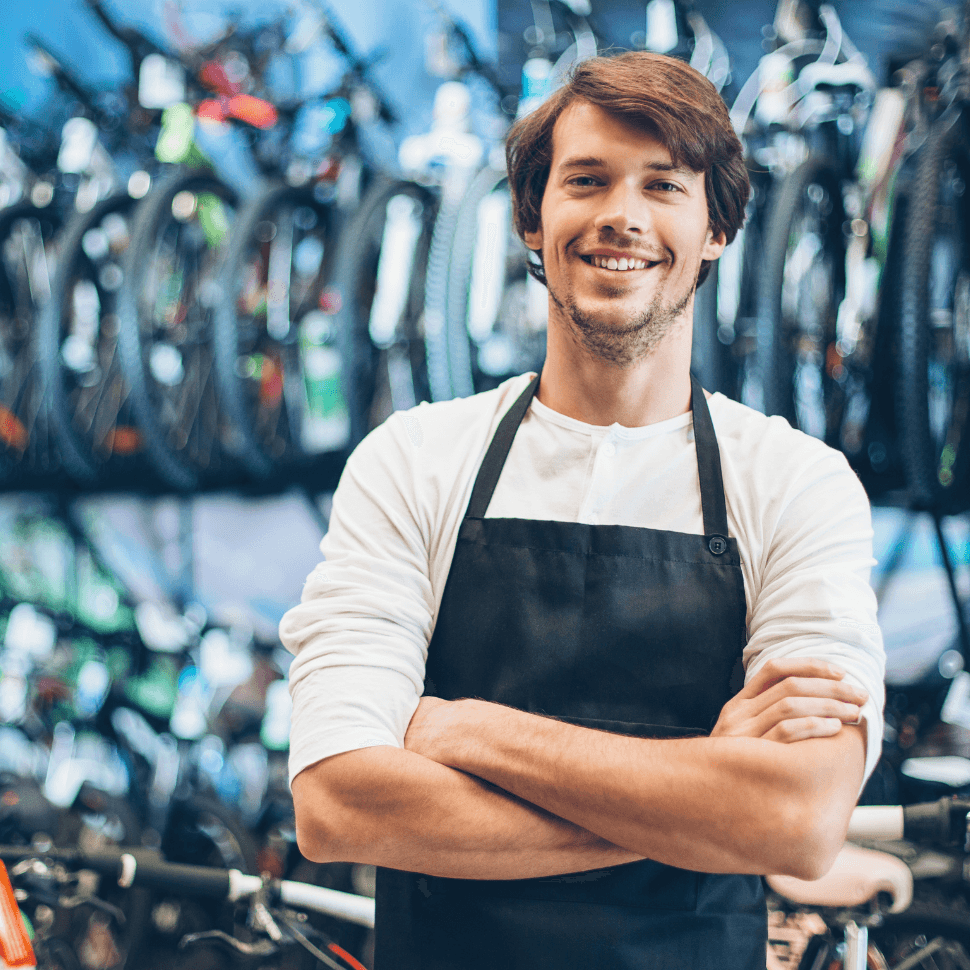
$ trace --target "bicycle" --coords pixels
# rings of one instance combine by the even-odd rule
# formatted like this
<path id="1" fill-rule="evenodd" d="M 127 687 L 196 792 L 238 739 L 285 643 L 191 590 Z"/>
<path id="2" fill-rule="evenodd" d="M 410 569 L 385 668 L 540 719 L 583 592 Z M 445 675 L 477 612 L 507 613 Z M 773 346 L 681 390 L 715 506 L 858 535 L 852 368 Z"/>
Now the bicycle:
<path id="1" fill-rule="evenodd" d="M 213 316 L 216 374 L 237 455 L 252 479 L 261 483 L 285 474 L 317 478 L 343 463 L 357 424 L 347 403 L 357 399 L 356 380 L 345 390 L 346 348 L 333 315 L 338 312 L 333 291 L 324 290 L 341 258 L 334 253 L 345 230 L 354 239 L 360 239 L 359 227 L 343 225 L 345 215 L 359 203 L 360 186 L 370 180 L 374 167 L 363 154 L 358 129 L 374 122 L 394 123 L 397 117 L 370 78 L 369 65 L 353 48 L 330 14 L 318 15 L 316 28 L 349 64 L 337 90 L 287 109 L 294 119 L 302 112 L 304 130 L 311 118 L 324 119 L 323 131 L 316 136 L 316 157 L 294 156 L 285 180 L 276 177 L 248 202 L 234 230 L 222 273 L 225 282 Z"/>
<path id="2" fill-rule="evenodd" d="M 62 906 L 99 905 L 110 919 L 117 919 L 117 910 L 105 907 L 99 896 L 98 882 L 116 884 L 127 890 L 141 888 L 171 896 L 192 896 L 223 904 L 245 905 L 244 921 L 235 922 L 234 932 L 207 928 L 183 934 L 179 946 L 197 961 L 201 947 L 216 947 L 232 956 L 235 966 L 254 966 L 274 957 L 282 957 L 290 966 L 304 951 L 331 970 L 365 970 L 362 963 L 320 929 L 307 922 L 305 910 L 326 915 L 360 926 L 374 926 L 374 899 L 293 881 L 248 876 L 235 870 L 217 871 L 198 866 L 167 863 L 146 850 L 85 852 L 39 847 L 0 846 L 0 859 L 8 868 L 11 882 L 21 890 L 19 899 L 7 888 L 5 917 L 25 909 L 35 918 L 39 906 L 49 906 L 52 899 Z M 40 922 L 42 944 L 56 937 L 56 913 Z M 93 881 L 78 878 L 88 871 L 96 877 Z M 255 942 L 239 937 L 255 937 Z"/>

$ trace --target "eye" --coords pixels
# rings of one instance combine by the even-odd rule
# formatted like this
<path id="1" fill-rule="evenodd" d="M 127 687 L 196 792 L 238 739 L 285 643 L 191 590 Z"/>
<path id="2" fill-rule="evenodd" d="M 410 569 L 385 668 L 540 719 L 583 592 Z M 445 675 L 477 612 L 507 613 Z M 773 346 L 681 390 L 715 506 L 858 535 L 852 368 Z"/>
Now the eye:
<path id="1" fill-rule="evenodd" d="M 597 180 L 590 176 L 583 175 L 579 176 L 574 176 L 568 180 L 567 184 L 574 185 L 581 187 L 586 187 L 597 184 Z"/>
<path id="2" fill-rule="evenodd" d="M 681 187 L 675 183 L 667 181 L 660 181 L 652 184 L 650 188 L 659 189 L 664 192 L 677 192 L 681 191 Z"/>

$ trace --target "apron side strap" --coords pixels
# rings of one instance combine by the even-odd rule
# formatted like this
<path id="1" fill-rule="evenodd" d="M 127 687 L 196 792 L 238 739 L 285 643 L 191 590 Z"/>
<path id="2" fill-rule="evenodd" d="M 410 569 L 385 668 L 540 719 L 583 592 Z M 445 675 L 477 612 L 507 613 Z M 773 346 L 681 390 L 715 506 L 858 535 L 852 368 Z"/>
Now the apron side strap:
<path id="1" fill-rule="evenodd" d="M 697 377 L 691 372 L 692 404 L 693 419 L 705 536 L 715 535 L 728 536 L 728 526 L 719 449 L 705 394 Z"/>
<path id="2" fill-rule="evenodd" d="M 505 414 L 494 435 L 478 472 L 465 516 L 467 518 L 484 518 L 516 433 L 538 387 L 540 376 L 537 374 Z"/>

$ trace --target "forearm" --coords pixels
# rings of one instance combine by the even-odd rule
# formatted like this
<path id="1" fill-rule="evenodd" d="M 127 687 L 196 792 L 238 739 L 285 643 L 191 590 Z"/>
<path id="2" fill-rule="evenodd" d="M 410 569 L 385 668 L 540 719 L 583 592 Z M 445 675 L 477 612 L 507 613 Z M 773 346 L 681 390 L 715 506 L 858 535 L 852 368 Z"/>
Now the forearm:
<path id="1" fill-rule="evenodd" d="M 827 866 L 841 842 L 862 771 L 864 748 L 860 729 L 845 728 L 841 739 L 829 738 L 786 745 L 755 738 L 701 738 L 678 740 L 649 740 L 612 735 L 477 701 L 461 701 L 454 705 L 454 724 L 435 759 L 477 776 L 637 854 L 683 868 L 712 872 L 783 873 L 810 877 Z M 834 750 L 845 754 L 839 771 L 825 770 Z M 829 761 L 817 757 L 824 751 Z"/>
<path id="2" fill-rule="evenodd" d="M 391 747 L 371 747 L 331 757 L 301 772 L 292 782 L 300 851 L 315 861 L 353 861 L 454 878 L 511 879 L 549 876 L 635 861 L 639 857 L 580 827 L 463 772 L 446 767 L 414 753 Z"/>

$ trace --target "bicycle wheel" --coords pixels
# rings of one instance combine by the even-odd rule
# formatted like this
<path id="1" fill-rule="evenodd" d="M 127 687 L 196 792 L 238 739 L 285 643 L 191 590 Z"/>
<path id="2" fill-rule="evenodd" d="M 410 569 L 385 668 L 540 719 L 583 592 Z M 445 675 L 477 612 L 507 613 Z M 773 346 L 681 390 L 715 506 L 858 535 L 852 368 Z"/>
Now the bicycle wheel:
<path id="1" fill-rule="evenodd" d="M 337 247 L 332 287 L 329 292 L 334 313 L 332 331 L 341 350 L 344 370 L 344 394 L 350 417 L 350 446 L 354 445 L 372 428 L 381 423 L 392 411 L 409 408 L 430 397 L 426 367 L 424 303 L 426 266 L 439 201 L 433 190 L 412 181 L 380 181 L 369 190 L 355 216 L 341 232 Z"/>
<path id="2" fill-rule="evenodd" d="M 130 388 L 131 407 L 143 437 L 145 456 L 166 487 L 190 492 L 205 484 L 226 484 L 239 476 L 231 460 L 231 431 L 221 409 L 213 368 L 212 313 L 222 291 L 218 273 L 225 258 L 237 195 L 208 170 L 176 170 L 160 182 L 136 209 L 131 241 L 123 269 L 124 277 L 118 296 L 119 333 L 118 344 L 124 374 Z"/>
<path id="3" fill-rule="evenodd" d="M 778 188 L 765 233 L 764 268 L 760 283 L 757 334 L 758 367 L 763 382 L 765 414 L 782 414 L 794 426 L 837 447 L 844 399 L 836 342 L 836 315 L 844 294 L 845 240 L 843 230 L 845 220 L 839 172 L 833 160 L 823 156 L 811 156 L 786 177 Z"/>
<path id="4" fill-rule="evenodd" d="M 915 506 L 949 514 L 970 509 L 970 223 L 970 200 L 965 189 L 970 178 L 970 153 L 960 123 L 946 130 L 936 127 L 930 133 L 920 155 L 905 231 L 905 257 L 901 285 L 898 376 L 898 422 L 902 459 L 911 500 Z"/>
<path id="5" fill-rule="evenodd" d="M 225 288 L 214 315 L 216 373 L 237 454 L 251 476 L 261 481 L 320 456 L 343 454 L 350 438 L 349 417 L 340 387 L 341 365 L 339 351 L 334 348 L 331 324 L 323 291 L 335 239 L 335 214 L 332 205 L 316 200 L 312 189 L 278 185 L 257 196 L 239 215 L 222 275 Z"/>
<path id="6" fill-rule="evenodd" d="M 429 249 L 424 286 L 424 333 L 429 389 L 432 401 L 448 400 L 461 395 L 453 385 L 453 374 L 456 369 L 451 360 L 451 344 L 448 337 L 447 319 L 448 305 L 449 269 L 462 198 L 452 198 L 450 193 L 441 199 L 435 219 Z M 466 394 L 471 392 L 464 388 Z"/>
<path id="7" fill-rule="evenodd" d="M 0 486 L 50 483 L 58 468 L 57 456 L 43 405 L 44 396 L 33 343 L 36 316 L 49 298 L 56 256 L 56 235 L 61 222 L 54 211 L 22 202 L 0 213 Z"/>
<path id="8" fill-rule="evenodd" d="M 58 267 L 53 280 L 50 299 L 37 320 L 37 361 L 47 393 L 47 409 L 65 470 L 79 485 L 89 487 L 107 482 L 127 484 L 138 470 L 142 439 L 131 412 L 128 386 L 123 377 L 118 352 L 117 294 L 123 279 L 122 263 L 130 242 L 131 218 L 136 202 L 127 192 L 118 192 L 101 201 L 88 213 L 77 215 L 65 228 Z"/>
<path id="9" fill-rule="evenodd" d="M 728 395 L 756 410 L 764 412 L 763 388 L 757 353 L 758 282 L 762 268 L 763 244 L 769 197 L 773 188 L 773 177 L 767 172 L 751 173 L 751 192 L 745 222 L 738 235 L 718 261 L 717 298 L 718 338 L 727 348 L 726 379 Z"/>
<path id="10" fill-rule="evenodd" d="M 120 924 L 106 917 L 105 913 L 92 907 L 82 906 L 69 912 L 70 922 L 69 938 L 74 951 L 79 956 L 83 967 L 119 968 L 132 965 L 141 957 L 149 930 L 151 903 L 151 892 L 143 888 L 121 888 L 104 879 L 97 890 L 99 897 L 120 909 L 126 919 Z M 95 852 L 108 848 L 141 848 L 141 828 L 125 798 L 112 796 L 86 783 L 81 788 L 69 812 L 65 813 L 64 823 L 57 839 L 57 844 L 87 852 Z"/>
<path id="11" fill-rule="evenodd" d="M 200 795 L 173 799 L 162 838 L 161 851 L 167 861 L 235 869 L 252 874 L 257 874 L 257 847 L 255 841 L 236 814 L 217 800 Z"/>
<path id="12" fill-rule="evenodd" d="M 970 913 L 941 904 L 917 901 L 903 913 L 887 915 L 878 927 L 871 927 L 869 931 L 870 947 L 874 946 L 890 969 L 903 965 L 914 970 L 963 970 L 970 965 Z M 869 963 L 875 968 L 880 964 Z"/>
<path id="13" fill-rule="evenodd" d="M 544 362 L 548 299 L 545 288 L 532 279 L 527 272 L 528 251 L 515 233 L 511 219 L 511 203 L 506 172 L 489 168 L 478 173 L 458 208 L 449 261 L 445 329 L 451 386 L 456 396 L 465 396 L 494 387 L 513 374 L 540 370 Z"/>

